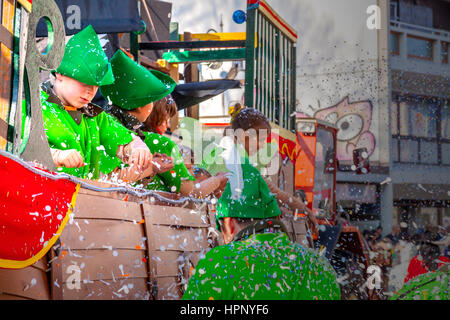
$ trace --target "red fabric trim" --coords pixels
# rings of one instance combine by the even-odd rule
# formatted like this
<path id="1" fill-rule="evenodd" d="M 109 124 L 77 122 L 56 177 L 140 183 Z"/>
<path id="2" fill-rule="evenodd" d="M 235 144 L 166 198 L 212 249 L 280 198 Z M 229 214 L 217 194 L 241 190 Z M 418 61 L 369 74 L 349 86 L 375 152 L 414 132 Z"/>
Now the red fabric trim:
<path id="1" fill-rule="evenodd" d="M 405 283 L 414 278 L 422 274 L 428 273 L 429 271 L 423 259 L 421 257 L 419 260 L 419 254 L 411 259 L 410 263 L 408 267 L 407 275 L 404 280 L 404 284 Z M 443 265 L 450 262 L 450 260 L 444 256 L 440 256 L 439 259 L 438 268 L 439 268 Z"/>
<path id="2" fill-rule="evenodd" d="M 153 127 L 159 135 L 163 135 L 163 134 L 157 127 Z"/>
<path id="3" fill-rule="evenodd" d="M 0 174 L 2 178 L 0 182 L 0 262 L 11 261 L 12 264 L 28 261 L 39 254 L 60 235 L 58 233 L 73 205 L 73 197 L 77 190 L 77 184 L 64 179 L 54 180 L 44 177 L 25 168 L 19 163 L 4 156 L 0 156 Z"/>
<path id="4" fill-rule="evenodd" d="M 264 2 L 260 2 L 259 4 L 264 7 L 267 11 L 271 13 L 272 17 L 280 23 L 296 40 L 298 37 L 292 30 L 277 17 L 267 6 Z"/>

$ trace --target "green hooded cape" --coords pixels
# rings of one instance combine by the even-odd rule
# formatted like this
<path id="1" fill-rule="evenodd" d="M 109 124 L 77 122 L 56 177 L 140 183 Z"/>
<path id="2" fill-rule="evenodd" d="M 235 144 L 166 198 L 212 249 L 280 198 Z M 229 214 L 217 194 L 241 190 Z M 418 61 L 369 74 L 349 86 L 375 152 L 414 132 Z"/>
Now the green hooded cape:
<path id="1" fill-rule="evenodd" d="M 390 300 L 449 300 L 450 297 L 449 292 L 449 271 L 445 271 L 444 269 L 434 272 L 429 272 L 415 277 L 409 281 L 397 292 L 392 296 Z"/>
<path id="2" fill-rule="evenodd" d="M 310 249 L 304 248 L 290 241 L 285 233 L 263 233 L 253 235 L 242 241 L 238 241 L 211 249 L 204 258 L 200 260 L 189 281 L 187 290 L 183 296 L 183 300 L 336 300 L 340 299 L 340 291 L 335 271 L 327 260 Z"/>

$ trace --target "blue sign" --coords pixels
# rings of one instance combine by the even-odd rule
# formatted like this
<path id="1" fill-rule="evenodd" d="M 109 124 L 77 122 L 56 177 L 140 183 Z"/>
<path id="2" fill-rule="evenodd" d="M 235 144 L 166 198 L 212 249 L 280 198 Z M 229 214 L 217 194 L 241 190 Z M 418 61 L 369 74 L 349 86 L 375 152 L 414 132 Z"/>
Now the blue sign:
<path id="1" fill-rule="evenodd" d="M 54 0 L 61 12 L 65 27 L 66 35 L 72 35 L 77 33 L 86 27 L 90 24 L 94 27 L 95 31 L 99 34 L 108 33 L 127 33 L 137 31 L 142 31 L 143 26 L 138 11 L 137 1 L 133 0 Z M 47 27 L 45 22 L 41 21 L 37 27 L 37 37 L 47 37 Z"/>

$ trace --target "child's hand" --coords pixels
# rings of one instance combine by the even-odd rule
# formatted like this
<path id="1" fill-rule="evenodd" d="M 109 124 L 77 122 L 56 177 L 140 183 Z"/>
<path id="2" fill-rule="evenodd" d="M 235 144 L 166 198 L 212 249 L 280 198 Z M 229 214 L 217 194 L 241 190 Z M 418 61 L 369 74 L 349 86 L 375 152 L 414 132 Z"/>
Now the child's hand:
<path id="1" fill-rule="evenodd" d="M 228 180 L 230 173 L 224 172 L 218 172 L 216 175 L 216 177 L 218 177 L 220 181 L 220 189 L 224 189 L 226 186 L 228 182 Z"/>
<path id="2" fill-rule="evenodd" d="M 126 147 L 128 156 L 129 155 L 127 163 L 131 166 L 133 166 L 139 171 L 145 171 L 151 164 L 152 159 L 152 155 L 146 144 L 138 137 L 133 137 L 133 141 L 129 143 Z"/>
<path id="3" fill-rule="evenodd" d="M 153 172 L 157 173 L 157 174 L 166 172 L 166 171 L 170 170 L 174 167 L 173 158 L 168 156 L 164 154 L 154 153 L 152 162 L 153 166 Z"/>
<path id="4" fill-rule="evenodd" d="M 79 168 L 85 165 L 84 160 L 80 153 L 75 149 L 64 150 L 52 149 L 51 148 L 52 157 L 55 164 L 55 166 L 59 167 L 74 168 Z"/>

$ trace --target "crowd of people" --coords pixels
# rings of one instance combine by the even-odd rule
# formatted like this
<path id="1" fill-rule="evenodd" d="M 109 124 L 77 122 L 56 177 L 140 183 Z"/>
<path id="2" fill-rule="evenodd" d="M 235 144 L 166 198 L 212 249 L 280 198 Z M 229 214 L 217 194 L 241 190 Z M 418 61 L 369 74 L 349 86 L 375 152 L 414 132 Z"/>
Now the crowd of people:
<path id="1" fill-rule="evenodd" d="M 423 229 L 419 229 L 411 235 L 405 230 L 396 225 L 392 228 L 392 232 L 383 237 L 383 231 L 381 226 L 372 231 L 367 230 L 363 232 L 364 237 L 369 247 L 370 260 L 369 264 L 379 266 L 381 271 L 382 288 L 376 293 L 379 299 L 388 299 L 391 297 L 408 282 L 423 274 L 434 272 L 442 267 L 448 266 L 449 260 L 449 242 L 448 231 L 438 227 L 428 226 Z"/>

